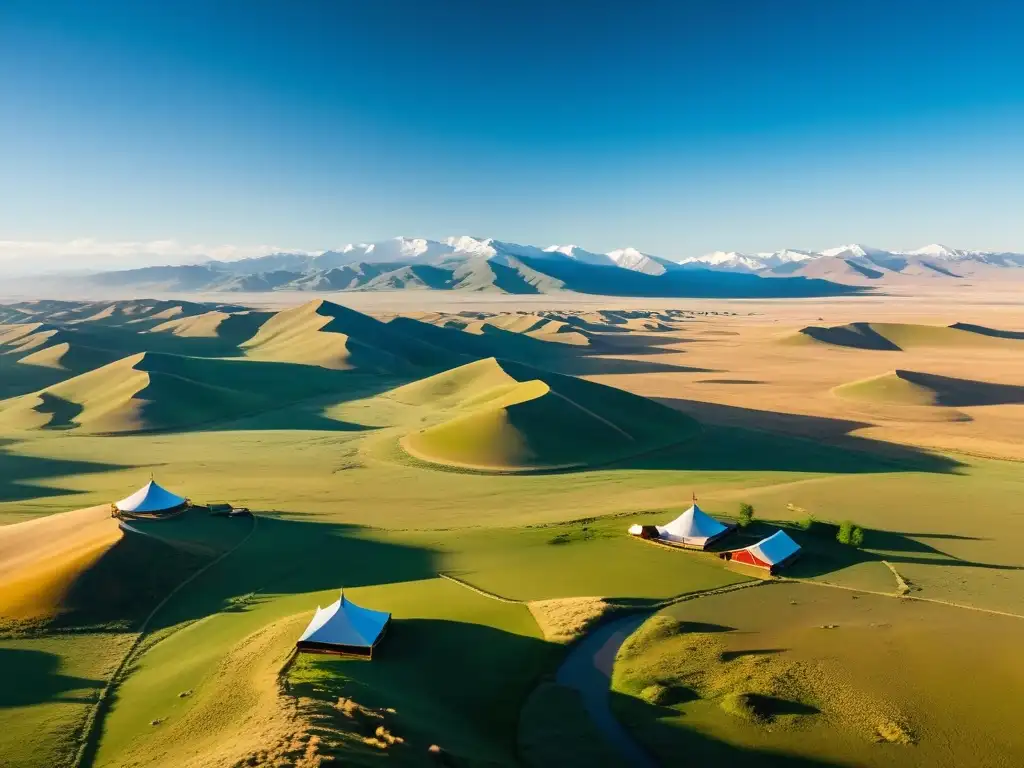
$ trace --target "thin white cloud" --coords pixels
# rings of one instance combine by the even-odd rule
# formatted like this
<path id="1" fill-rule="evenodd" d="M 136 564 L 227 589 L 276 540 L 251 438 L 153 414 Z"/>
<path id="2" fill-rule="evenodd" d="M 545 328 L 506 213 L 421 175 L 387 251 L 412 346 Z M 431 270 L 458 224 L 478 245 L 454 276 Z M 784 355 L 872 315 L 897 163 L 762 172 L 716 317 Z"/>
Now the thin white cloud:
<path id="1" fill-rule="evenodd" d="M 315 253 L 266 244 L 256 245 L 221 244 L 217 245 L 182 243 L 174 239 L 143 241 L 105 241 L 89 238 L 81 238 L 67 241 L 28 241 L 0 240 L 0 269 L 6 273 L 35 273 L 47 271 L 110 269 L 128 269 L 142 266 L 196 264 L 212 259 L 228 261 L 280 252 Z"/>

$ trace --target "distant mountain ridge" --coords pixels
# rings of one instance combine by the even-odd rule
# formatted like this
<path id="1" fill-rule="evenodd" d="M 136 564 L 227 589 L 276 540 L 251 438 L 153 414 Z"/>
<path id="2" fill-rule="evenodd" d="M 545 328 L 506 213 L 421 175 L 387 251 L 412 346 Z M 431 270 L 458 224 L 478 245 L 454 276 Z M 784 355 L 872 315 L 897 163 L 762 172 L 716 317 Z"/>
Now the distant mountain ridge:
<path id="1" fill-rule="evenodd" d="M 466 235 L 437 240 L 402 237 L 371 243 L 356 243 L 318 253 L 284 252 L 232 261 L 205 260 L 200 265 L 162 266 L 107 272 L 75 278 L 77 284 L 96 289 L 209 292 L 455 290 L 521 294 L 569 291 L 592 294 L 662 297 L 772 297 L 837 295 L 867 286 L 922 279 L 953 280 L 990 274 L 995 270 L 1024 268 L 1024 253 L 961 250 L 937 244 L 909 251 L 890 251 L 857 243 L 818 251 L 788 249 L 767 253 L 716 252 L 677 261 L 628 247 L 600 253 L 572 244 L 540 247 Z"/>
<path id="2" fill-rule="evenodd" d="M 995 269 L 1024 268 L 1024 253 L 956 249 L 940 244 L 933 244 L 909 251 L 889 250 L 855 243 L 823 250 L 819 252 L 788 250 L 766 253 L 717 252 L 687 259 L 680 263 L 687 267 L 769 276 L 801 276 L 822 278 L 846 284 L 869 284 L 873 282 L 894 282 L 909 278 L 942 278 L 953 279 L 983 276 Z"/>
<path id="3" fill-rule="evenodd" d="M 207 261 L 200 265 L 144 267 L 75 278 L 74 288 L 98 290 L 114 289 L 153 292 L 209 292 L 449 290 L 519 294 L 545 294 L 563 291 L 600 295 L 656 297 L 760 298 L 844 295 L 859 290 L 808 276 L 767 280 L 756 274 L 734 274 L 685 265 L 629 247 L 601 254 L 572 245 L 540 247 L 471 236 L 457 236 L 440 241 L 401 237 L 375 243 L 351 244 L 316 254 L 283 252 L 234 261 Z"/>

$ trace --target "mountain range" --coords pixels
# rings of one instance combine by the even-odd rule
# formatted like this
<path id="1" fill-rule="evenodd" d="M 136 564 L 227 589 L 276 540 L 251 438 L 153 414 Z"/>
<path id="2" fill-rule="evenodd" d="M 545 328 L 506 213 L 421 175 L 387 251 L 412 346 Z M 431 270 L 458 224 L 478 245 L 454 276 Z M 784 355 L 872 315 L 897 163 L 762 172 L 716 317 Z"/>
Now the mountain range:
<path id="1" fill-rule="evenodd" d="M 529 294 L 568 291 L 591 294 L 654 297 L 772 297 L 842 295 L 869 287 L 925 278 L 948 280 L 980 277 L 1009 269 L 1022 269 L 1018 276 L 1024 277 L 1024 254 L 959 250 L 935 244 L 911 251 L 890 251 L 854 244 L 816 252 L 790 249 L 768 253 L 717 252 L 677 261 L 626 247 L 601 254 L 575 245 L 534 246 L 460 235 L 440 241 L 400 237 L 373 243 L 359 243 L 317 253 L 283 252 L 231 261 L 207 260 L 200 264 L 158 266 L 103 272 L 73 278 L 76 289 L 191 292 L 350 291 L 429 289 Z"/>
<path id="2" fill-rule="evenodd" d="M 846 284 L 884 283 L 923 277 L 951 279 L 984 277 L 1004 268 L 1024 268 L 1024 254 L 1020 253 L 954 249 L 939 243 L 908 251 L 887 250 L 858 244 L 849 244 L 816 252 L 791 249 L 764 253 L 717 252 L 681 261 L 679 266 L 765 276 L 802 276 L 826 279 Z"/>

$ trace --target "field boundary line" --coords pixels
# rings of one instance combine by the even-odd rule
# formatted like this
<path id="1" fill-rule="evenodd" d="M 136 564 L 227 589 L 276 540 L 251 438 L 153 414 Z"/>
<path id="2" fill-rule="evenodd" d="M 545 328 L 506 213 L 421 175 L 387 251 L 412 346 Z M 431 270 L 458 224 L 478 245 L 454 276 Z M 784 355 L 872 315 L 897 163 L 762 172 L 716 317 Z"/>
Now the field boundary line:
<path id="1" fill-rule="evenodd" d="M 659 610 L 680 603 L 700 598 L 724 594 L 744 589 L 774 583 L 770 580 L 756 578 L 751 580 L 714 588 L 681 594 L 647 606 L 655 610 Z M 638 604 L 623 606 L 629 608 L 641 608 L 646 607 Z"/>
<path id="2" fill-rule="evenodd" d="M 775 581 L 782 582 L 812 585 L 844 590 L 864 594 L 868 594 L 896 599 L 931 603 L 961 609 L 1024 620 L 1024 615 L 1011 612 L 958 603 L 937 598 L 924 597 L 896 592 L 883 592 L 836 584 L 829 582 L 787 577 L 776 577 Z"/>
<path id="3" fill-rule="evenodd" d="M 911 590 L 910 586 L 902 576 L 892 564 L 886 560 L 880 561 L 889 569 L 895 578 L 897 583 L 897 593 L 902 596 L 910 595 Z"/>
<path id="4" fill-rule="evenodd" d="M 463 580 L 445 573 L 438 573 L 439 577 L 452 582 L 464 588 L 483 596 L 503 603 L 510 604 L 526 605 L 528 601 L 514 599 L 505 597 L 483 589 Z"/>
<path id="5" fill-rule="evenodd" d="M 258 515 L 252 515 L 253 524 L 248 534 L 233 547 L 205 565 L 179 584 L 165 596 L 143 621 L 135 638 L 99 695 L 83 726 L 78 750 L 71 764 L 72 768 L 87 768 L 93 763 L 94 755 L 89 753 L 97 737 L 97 729 L 102 723 L 102 711 L 145 637 L 150 623 L 170 600 L 189 584 L 239 549 L 250 539 L 257 529 Z"/>
<path id="6" fill-rule="evenodd" d="M 616 610 L 647 610 L 656 611 L 675 604 L 703 597 L 727 593 L 755 586 L 772 583 L 772 581 L 763 579 L 752 579 L 747 581 L 701 590 L 683 593 L 651 603 L 628 602 L 616 603 L 610 603 Z M 479 595 L 508 604 L 526 605 L 539 601 L 521 600 L 505 597 L 483 589 L 463 580 L 445 573 L 439 573 L 438 577 L 452 582 Z M 613 601 L 617 598 L 603 598 L 601 599 Z"/>

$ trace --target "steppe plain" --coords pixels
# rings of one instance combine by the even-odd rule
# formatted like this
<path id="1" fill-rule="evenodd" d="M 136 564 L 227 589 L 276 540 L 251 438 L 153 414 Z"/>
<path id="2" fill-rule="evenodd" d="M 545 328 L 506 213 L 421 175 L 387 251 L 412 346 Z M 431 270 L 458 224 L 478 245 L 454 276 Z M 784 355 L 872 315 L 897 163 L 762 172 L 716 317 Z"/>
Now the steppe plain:
<path id="1" fill-rule="evenodd" d="M 559 665 L 603 625 L 626 620 L 639 626 L 611 658 L 596 658 L 612 678 L 608 704 L 632 742 L 655 764 L 1013 766 L 1024 763 L 1024 740 L 1014 716 L 1024 698 L 1024 471 L 1024 314 L 1018 286 L 920 287 L 901 295 L 774 301 L 623 300 L 589 296 L 470 296 L 413 292 L 329 296 L 247 295 L 7 305 L 0 334 L 0 653 L 0 763 L 13 766 L 377 765 L 619 765 L 620 743 L 608 742 L 588 715 L 592 694 L 560 684 Z M 728 521 L 747 502 L 757 513 L 739 543 L 784 526 L 807 550 L 784 578 L 770 582 L 707 554 L 670 550 L 626 537 L 629 524 L 664 522 L 688 507 L 693 494 L 712 515 Z M 329 604 L 342 586 L 358 603 L 394 613 L 395 624 L 373 662 L 291 655 L 294 642 L 317 605 Z M 144 535 L 120 531 L 107 506 L 142 485 L 150 477 L 196 501 L 226 500 L 252 508 L 254 519 L 211 518 L 196 509 L 174 520 L 133 523 Z M 847 519 L 866 529 L 862 549 L 836 543 L 827 526 Z"/>

